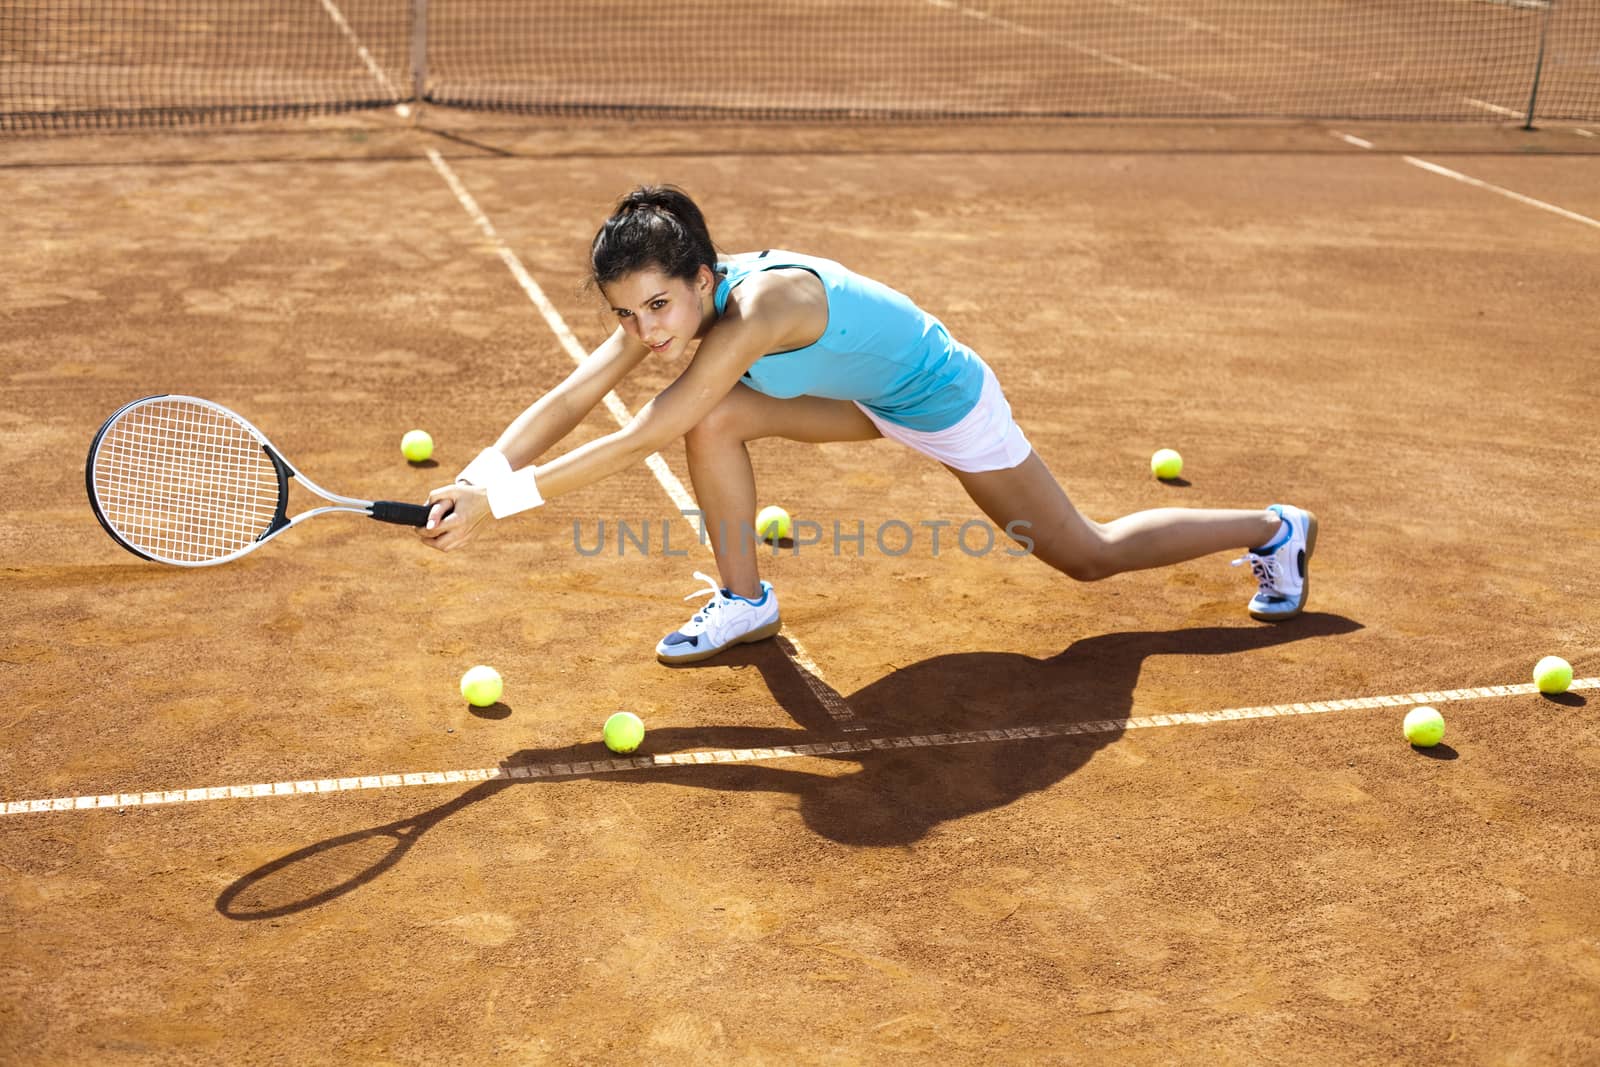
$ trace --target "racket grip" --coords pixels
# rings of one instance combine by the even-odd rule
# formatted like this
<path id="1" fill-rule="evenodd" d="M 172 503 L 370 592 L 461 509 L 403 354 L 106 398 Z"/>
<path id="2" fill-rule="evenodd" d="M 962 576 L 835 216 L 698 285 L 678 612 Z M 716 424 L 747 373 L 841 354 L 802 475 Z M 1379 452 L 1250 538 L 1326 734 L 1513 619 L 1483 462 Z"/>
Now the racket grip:
<path id="1" fill-rule="evenodd" d="M 395 524 L 422 527 L 427 524 L 430 505 L 417 505 L 394 501 L 375 501 L 371 506 L 370 515 L 379 521 Z"/>

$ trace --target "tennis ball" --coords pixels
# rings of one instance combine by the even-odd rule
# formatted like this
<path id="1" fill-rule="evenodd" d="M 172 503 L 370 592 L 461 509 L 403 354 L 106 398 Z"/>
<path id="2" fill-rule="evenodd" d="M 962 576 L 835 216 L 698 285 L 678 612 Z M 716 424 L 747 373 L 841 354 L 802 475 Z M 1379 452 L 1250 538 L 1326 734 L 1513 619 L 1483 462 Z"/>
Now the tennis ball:
<path id="1" fill-rule="evenodd" d="M 485 665 L 477 665 L 464 672 L 460 682 L 460 690 L 463 698 L 476 707 L 487 707 L 497 703 L 503 692 L 503 681 L 501 675 L 492 667 Z"/>
<path id="2" fill-rule="evenodd" d="M 1540 691 L 1549 694 L 1559 694 L 1567 691 L 1573 679 L 1573 669 L 1567 661 L 1560 657 L 1551 655 L 1543 658 L 1536 664 L 1533 673 L 1534 681 Z"/>
<path id="3" fill-rule="evenodd" d="M 623 754 L 630 753 L 637 749 L 644 737 L 645 730 L 642 722 L 638 716 L 631 712 L 620 711 L 611 715 L 606 721 L 603 728 L 603 738 L 607 748 L 616 753 Z"/>
<path id="4" fill-rule="evenodd" d="M 1406 741 L 1417 747 L 1431 747 L 1439 743 L 1445 733 L 1445 724 L 1442 715 L 1432 706 L 1417 706 L 1406 715 L 1403 722 L 1403 733 Z"/>
<path id="5" fill-rule="evenodd" d="M 1157 451 L 1151 457 L 1151 470 L 1155 477 L 1162 480 L 1176 479 L 1182 472 L 1182 459 L 1179 453 L 1172 449 L 1163 448 Z"/>
<path id="6" fill-rule="evenodd" d="M 409 462 L 422 462 L 427 460 L 431 457 L 433 450 L 433 440 L 427 432 L 419 429 L 415 429 L 404 434 L 401 444 L 401 452 Z"/>
<path id="7" fill-rule="evenodd" d="M 770 505 L 761 509 L 756 516 L 755 528 L 759 536 L 768 541 L 780 541 L 789 537 L 792 531 L 791 518 L 785 509 L 776 505 Z"/>

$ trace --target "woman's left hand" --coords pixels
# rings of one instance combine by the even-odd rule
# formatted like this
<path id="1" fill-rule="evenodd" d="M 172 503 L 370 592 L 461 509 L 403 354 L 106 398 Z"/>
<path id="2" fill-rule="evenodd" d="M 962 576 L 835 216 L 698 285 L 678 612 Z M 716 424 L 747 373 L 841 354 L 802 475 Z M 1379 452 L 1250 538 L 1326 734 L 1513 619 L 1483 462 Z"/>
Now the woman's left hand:
<path id="1" fill-rule="evenodd" d="M 471 540 L 480 524 L 491 515 L 486 488 L 465 484 L 453 484 L 437 488 L 429 494 L 430 511 L 428 525 L 419 529 L 418 533 L 425 543 L 442 551 L 452 551 Z"/>

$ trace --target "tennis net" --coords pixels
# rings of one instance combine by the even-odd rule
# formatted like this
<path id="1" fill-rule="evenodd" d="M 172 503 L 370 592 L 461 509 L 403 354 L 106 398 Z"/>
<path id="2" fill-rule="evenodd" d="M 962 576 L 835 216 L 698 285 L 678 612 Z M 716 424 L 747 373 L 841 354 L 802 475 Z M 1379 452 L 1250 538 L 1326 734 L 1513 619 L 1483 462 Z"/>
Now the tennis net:
<path id="1" fill-rule="evenodd" d="M 1349 118 L 1467 121 L 1542 120 L 1600 121 L 1600 0 L 550 0 L 7 0 L 0 8 L 0 131 L 218 123 L 355 109 L 443 107 L 553 115 L 635 118 L 830 119 L 1032 117 L 1227 118 Z"/>

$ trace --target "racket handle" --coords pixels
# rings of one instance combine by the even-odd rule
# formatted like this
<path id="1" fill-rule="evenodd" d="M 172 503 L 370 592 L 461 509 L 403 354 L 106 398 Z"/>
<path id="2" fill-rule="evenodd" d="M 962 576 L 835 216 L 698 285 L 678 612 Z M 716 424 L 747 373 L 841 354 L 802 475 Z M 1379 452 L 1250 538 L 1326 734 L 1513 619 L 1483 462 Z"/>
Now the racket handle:
<path id="1" fill-rule="evenodd" d="M 371 517 L 380 521 L 395 524 L 422 527 L 427 523 L 430 505 L 417 505 L 394 501 L 375 501 L 371 506 L 370 513 Z"/>

